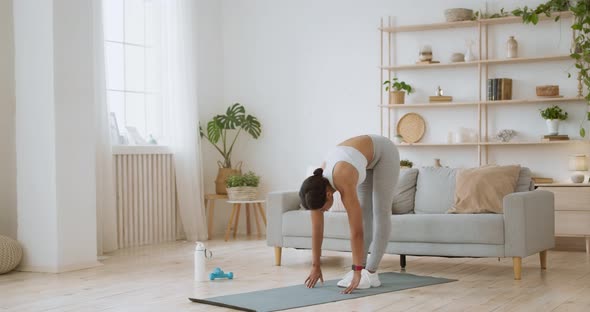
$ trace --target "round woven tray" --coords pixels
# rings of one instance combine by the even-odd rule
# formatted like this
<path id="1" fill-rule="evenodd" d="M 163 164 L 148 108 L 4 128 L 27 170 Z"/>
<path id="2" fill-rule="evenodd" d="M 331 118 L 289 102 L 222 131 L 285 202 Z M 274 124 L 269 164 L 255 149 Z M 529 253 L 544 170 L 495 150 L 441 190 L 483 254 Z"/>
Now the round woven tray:
<path id="1" fill-rule="evenodd" d="M 415 143 L 419 141 L 423 136 L 426 128 L 424 119 L 419 115 L 415 113 L 408 113 L 403 116 L 399 119 L 397 126 L 397 133 L 402 136 L 404 141 L 408 143 Z"/>

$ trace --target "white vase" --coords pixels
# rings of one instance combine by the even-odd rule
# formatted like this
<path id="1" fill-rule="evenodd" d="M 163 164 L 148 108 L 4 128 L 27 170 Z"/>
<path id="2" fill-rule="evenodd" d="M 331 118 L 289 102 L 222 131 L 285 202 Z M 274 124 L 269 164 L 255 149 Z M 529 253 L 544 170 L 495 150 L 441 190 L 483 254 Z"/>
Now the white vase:
<path id="1" fill-rule="evenodd" d="M 477 58 L 473 52 L 472 51 L 472 47 L 474 43 L 472 40 L 468 40 L 466 43 L 467 48 L 464 56 L 464 60 L 465 62 L 469 62 L 477 60 Z"/>
<path id="2" fill-rule="evenodd" d="M 508 41 L 507 42 L 506 50 L 507 56 L 507 58 L 517 58 L 517 52 L 518 44 L 516 40 L 515 41 L 514 36 L 510 36 Z"/>
<path id="3" fill-rule="evenodd" d="M 546 122 L 548 130 L 548 135 L 557 135 L 558 133 L 559 123 L 559 119 L 547 119 Z"/>

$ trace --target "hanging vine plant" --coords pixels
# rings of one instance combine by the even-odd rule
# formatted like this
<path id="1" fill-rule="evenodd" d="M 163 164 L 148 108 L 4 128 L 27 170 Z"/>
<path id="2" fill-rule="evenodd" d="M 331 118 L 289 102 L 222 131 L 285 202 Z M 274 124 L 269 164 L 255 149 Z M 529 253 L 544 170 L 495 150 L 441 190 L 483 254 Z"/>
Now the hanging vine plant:
<path id="1" fill-rule="evenodd" d="M 540 16 L 544 15 L 550 17 L 552 12 L 567 11 L 571 11 L 574 16 L 574 21 L 571 27 L 574 32 L 574 37 L 570 56 L 576 61 L 575 66 L 578 72 L 578 77 L 586 88 L 586 94 L 584 97 L 588 105 L 588 111 L 585 119 L 590 120 L 590 39 L 590 0 L 550 0 L 539 5 L 535 8 L 530 8 L 526 6 L 523 8 L 518 8 L 512 11 L 513 15 L 522 17 L 524 23 L 528 23 L 537 24 Z M 559 16 L 556 16 L 555 21 L 559 20 Z M 582 126 L 580 132 L 583 138 L 582 132 Z M 567 77 L 571 77 L 570 73 Z"/>

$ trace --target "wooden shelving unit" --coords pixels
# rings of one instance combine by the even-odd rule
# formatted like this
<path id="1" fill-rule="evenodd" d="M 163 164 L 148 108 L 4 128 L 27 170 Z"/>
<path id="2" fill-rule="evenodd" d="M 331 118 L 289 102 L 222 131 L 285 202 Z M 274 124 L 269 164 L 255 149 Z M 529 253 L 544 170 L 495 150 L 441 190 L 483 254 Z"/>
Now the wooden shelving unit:
<path id="1" fill-rule="evenodd" d="M 488 78 L 488 67 L 505 64 L 520 64 L 540 62 L 573 61 L 569 55 L 556 55 L 534 56 L 505 59 L 489 59 L 488 27 L 493 25 L 522 23 L 522 17 L 508 17 L 457 22 L 396 26 L 391 25 L 391 17 L 387 21 L 387 26 L 381 19 L 381 62 L 380 66 L 381 86 L 386 79 L 392 79 L 398 71 L 417 70 L 436 70 L 446 68 L 459 68 L 472 67 L 476 68 L 474 78 L 479 80 L 478 99 L 469 101 L 453 102 L 404 104 L 391 105 L 386 103 L 387 98 L 380 87 L 381 101 L 380 107 L 381 127 L 382 136 L 387 130 L 387 136 L 391 137 L 396 122 L 391 121 L 392 111 L 401 109 L 414 108 L 426 109 L 435 108 L 456 108 L 460 107 L 477 108 L 478 112 L 478 142 L 456 143 L 439 143 L 421 142 L 410 144 L 405 143 L 397 146 L 404 147 L 476 147 L 478 151 L 478 161 L 480 165 L 488 162 L 488 149 L 497 146 L 505 146 L 590 144 L 590 141 L 580 140 L 556 141 L 530 141 L 496 142 L 489 139 L 488 128 L 488 107 L 499 105 L 523 105 L 543 103 L 584 102 L 583 96 L 548 98 L 532 98 L 492 101 L 487 100 L 487 93 L 483 84 Z M 446 30 L 455 28 L 477 28 L 479 43 L 476 61 L 466 62 L 426 64 L 393 64 L 395 33 L 425 31 Z M 562 19 L 574 17 L 571 12 L 558 12 L 549 17 L 543 16 L 540 21 L 552 21 L 558 16 Z"/>
<path id="2" fill-rule="evenodd" d="M 490 19 L 483 19 L 470 21 L 452 22 L 446 22 L 427 24 L 423 24 L 399 26 L 383 26 L 378 29 L 386 33 L 407 32 L 425 31 L 436 30 L 440 30 L 456 28 L 468 28 L 480 25 L 492 25 L 503 24 L 522 23 L 522 18 L 514 16 Z M 539 20 L 542 21 L 553 20 L 556 16 L 560 16 L 560 18 L 570 18 L 573 16 L 572 12 L 567 11 L 555 13 L 550 17 L 540 16 Z"/>
<path id="3" fill-rule="evenodd" d="M 487 101 L 457 102 L 451 102 L 429 103 L 400 104 L 393 104 L 379 105 L 379 107 L 394 109 L 414 108 L 418 108 L 425 107 L 423 108 L 442 107 L 465 106 L 475 106 L 479 104 L 484 105 L 499 105 L 506 104 L 504 105 L 512 104 L 516 105 L 521 104 L 529 104 L 548 103 L 557 102 L 561 103 L 566 102 L 574 102 L 583 101 L 586 99 L 579 97 L 547 97 L 549 98 L 538 97 L 539 98 L 505 100 Z"/>
<path id="4" fill-rule="evenodd" d="M 444 63 L 424 64 L 414 64 L 394 66 L 385 66 L 381 68 L 389 71 L 400 70 L 429 69 L 436 68 L 444 68 L 463 67 L 476 66 L 479 64 L 501 64 L 524 63 L 538 62 L 557 61 L 571 60 L 570 55 L 557 55 L 555 56 L 549 56 L 531 57 L 523 58 L 501 59 L 496 59 L 482 60 L 467 62 Z"/>
<path id="5" fill-rule="evenodd" d="M 562 141 L 524 141 L 502 142 L 482 142 L 452 143 L 411 143 L 413 144 L 406 143 L 398 144 L 397 147 L 442 147 L 446 146 L 451 147 L 460 147 L 471 146 L 475 147 L 482 146 L 506 146 L 529 145 L 555 145 L 578 144 L 590 144 L 590 141 L 582 140 L 566 140 Z"/>

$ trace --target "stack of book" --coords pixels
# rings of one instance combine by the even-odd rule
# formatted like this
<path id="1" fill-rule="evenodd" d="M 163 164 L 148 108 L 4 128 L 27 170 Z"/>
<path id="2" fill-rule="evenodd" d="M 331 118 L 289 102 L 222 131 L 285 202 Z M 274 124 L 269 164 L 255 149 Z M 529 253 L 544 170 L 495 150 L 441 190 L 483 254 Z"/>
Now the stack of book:
<path id="1" fill-rule="evenodd" d="M 429 96 L 429 102 L 452 102 L 452 96 L 444 96 L 440 95 L 442 96 Z"/>
<path id="2" fill-rule="evenodd" d="M 553 183 L 553 179 L 552 178 L 538 177 L 532 177 L 533 182 L 536 184 L 549 184 Z"/>
<path id="3" fill-rule="evenodd" d="M 567 135 L 544 135 L 543 140 L 544 141 L 558 141 L 569 140 L 569 136 Z"/>
<path id="4" fill-rule="evenodd" d="M 508 78 L 493 78 L 487 80 L 487 101 L 506 100 L 512 100 L 512 79 Z"/>

